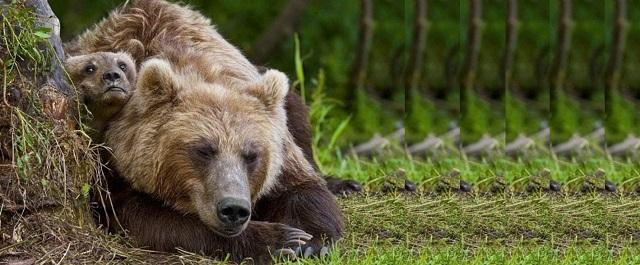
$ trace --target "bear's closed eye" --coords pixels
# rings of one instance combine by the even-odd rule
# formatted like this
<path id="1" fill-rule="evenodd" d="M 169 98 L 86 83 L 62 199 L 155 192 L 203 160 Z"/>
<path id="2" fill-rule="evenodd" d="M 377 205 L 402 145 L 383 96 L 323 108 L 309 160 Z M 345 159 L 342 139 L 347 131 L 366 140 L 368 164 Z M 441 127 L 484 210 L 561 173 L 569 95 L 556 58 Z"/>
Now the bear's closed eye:
<path id="1" fill-rule="evenodd" d="M 214 158 L 217 152 L 217 150 L 213 147 L 209 145 L 202 145 L 195 148 L 196 155 L 197 154 L 200 158 L 209 160 L 210 159 Z"/>
<path id="2" fill-rule="evenodd" d="M 246 163 L 250 165 L 255 163 L 256 161 L 257 163 L 258 155 L 256 152 L 250 152 L 248 153 L 243 154 L 243 159 L 244 159 Z"/>

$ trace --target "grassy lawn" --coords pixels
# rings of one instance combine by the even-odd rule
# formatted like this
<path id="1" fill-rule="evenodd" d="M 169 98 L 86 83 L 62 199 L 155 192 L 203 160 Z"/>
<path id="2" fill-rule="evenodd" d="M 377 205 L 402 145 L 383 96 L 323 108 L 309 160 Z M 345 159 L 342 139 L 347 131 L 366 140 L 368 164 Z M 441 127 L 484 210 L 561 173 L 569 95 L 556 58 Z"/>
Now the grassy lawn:
<path id="1" fill-rule="evenodd" d="M 340 199 L 348 225 L 347 236 L 326 260 L 302 260 L 299 264 L 549 264 L 632 264 L 640 262 L 640 258 L 635 254 L 640 248 L 640 202 L 636 195 L 609 194 L 601 192 L 579 192 L 586 175 L 592 168 L 606 168 L 606 177 L 617 183 L 634 183 L 633 178 L 638 176 L 638 167 L 625 163 L 614 163 L 604 160 L 592 160 L 582 163 L 573 163 L 542 159 L 527 163 L 517 163 L 502 159 L 498 162 L 470 162 L 459 158 L 432 163 L 399 158 L 380 161 L 347 161 L 328 171 L 334 174 L 352 177 L 367 183 L 367 193 Z M 434 189 L 446 173 L 454 167 L 460 170 L 462 178 L 472 183 L 489 183 L 500 173 L 508 180 L 508 192 L 491 194 L 487 185 L 474 185 L 471 193 L 447 192 L 435 194 Z M 551 193 L 539 192 L 525 192 L 526 183 L 532 181 L 530 177 L 544 167 L 558 169 L 550 174 L 566 186 L 562 192 Z M 381 182 L 392 182 L 400 168 L 407 172 L 406 177 L 420 184 L 418 193 L 394 192 L 380 193 Z"/>

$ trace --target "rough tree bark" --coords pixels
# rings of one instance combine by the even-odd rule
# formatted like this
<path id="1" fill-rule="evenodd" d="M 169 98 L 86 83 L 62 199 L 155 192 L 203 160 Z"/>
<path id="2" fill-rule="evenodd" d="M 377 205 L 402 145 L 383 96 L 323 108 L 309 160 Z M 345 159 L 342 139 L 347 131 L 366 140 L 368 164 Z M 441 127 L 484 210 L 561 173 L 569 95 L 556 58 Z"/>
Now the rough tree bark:
<path id="1" fill-rule="evenodd" d="M 405 88 L 414 90 L 417 89 L 421 81 L 423 67 L 423 63 L 427 34 L 427 0 L 414 0 L 415 4 L 415 10 L 413 26 L 412 42 L 405 78 Z"/>
<path id="2" fill-rule="evenodd" d="M 301 18 L 306 8 L 309 1 L 307 0 L 290 0 L 275 20 L 260 36 L 254 43 L 249 52 L 249 57 L 254 64 L 260 65 L 265 63 L 276 48 L 277 48 L 290 36 L 294 33 L 298 26 Z"/>
<path id="3" fill-rule="evenodd" d="M 44 112 L 56 120 L 66 119 L 69 113 L 68 104 L 68 97 L 75 96 L 74 92 L 69 85 L 66 79 L 62 63 L 65 59 L 65 55 L 60 36 L 60 21 L 54 13 L 46 0 L 25 0 L 24 5 L 34 11 L 36 18 L 36 27 L 41 28 L 49 28 L 51 32 L 47 43 L 40 44 L 38 48 L 43 51 L 45 51 L 52 47 L 53 55 L 50 59 L 50 71 L 45 77 L 40 80 L 34 80 L 40 92 L 40 95 L 43 102 Z M 7 5 L 10 1 L 0 0 L 0 7 Z"/>
<path id="4" fill-rule="evenodd" d="M 506 35 L 506 44 L 503 59 L 502 65 L 504 77 L 505 87 L 507 90 L 511 89 L 511 82 L 513 70 L 513 63 L 515 54 L 515 50 L 517 45 L 518 29 L 518 0 L 508 0 L 507 5 Z"/>
<path id="5" fill-rule="evenodd" d="M 358 43 L 356 49 L 356 56 L 352 68 L 350 81 L 351 85 L 350 91 L 353 91 L 352 95 L 352 99 L 355 97 L 355 92 L 364 89 L 365 84 L 367 77 L 367 69 L 369 58 L 370 47 L 372 42 L 374 21 L 373 18 L 373 0 L 361 0 L 361 10 Z"/>
<path id="6" fill-rule="evenodd" d="M 465 89 L 472 89 L 474 85 L 476 76 L 476 71 L 478 63 L 478 59 L 481 46 L 482 28 L 482 0 L 470 0 L 469 17 L 468 23 L 467 44 L 466 51 L 463 63 L 462 76 L 461 83 Z"/>
<path id="7" fill-rule="evenodd" d="M 620 77 L 620 73 L 625 49 L 626 39 L 626 29 L 628 26 L 626 15 L 627 5 L 626 0 L 616 0 L 615 3 L 615 15 L 614 13 L 615 20 L 613 24 L 613 33 L 610 53 L 606 70 L 606 84 L 608 90 L 617 89 Z"/>
<path id="8" fill-rule="evenodd" d="M 572 9 L 571 0 L 562 0 L 560 3 L 560 12 L 557 29 L 556 45 L 550 72 L 550 81 L 552 89 L 559 89 L 563 88 L 569 52 L 571 44 Z"/>

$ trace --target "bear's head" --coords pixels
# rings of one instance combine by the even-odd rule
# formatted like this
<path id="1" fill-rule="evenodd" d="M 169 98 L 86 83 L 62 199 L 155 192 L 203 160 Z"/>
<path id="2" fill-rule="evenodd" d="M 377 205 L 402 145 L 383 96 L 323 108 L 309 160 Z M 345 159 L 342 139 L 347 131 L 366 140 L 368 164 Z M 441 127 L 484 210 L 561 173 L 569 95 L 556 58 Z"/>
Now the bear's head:
<path id="1" fill-rule="evenodd" d="M 234 90 L 204 81 L 198 73 L 186 68 L 178 69 L 163 59 L 151 59 L 143 64 L 140 70 L 136 89 L 121 113 L 111 124 L 106 135 L 106 142 L 113 150 L 115 168 L 137 189 L 152 195 L 174 209 L 187 214 L 195 214 L 214 231 L 223 236 L 234 236 L 242 232 L 248 222 L 252 209 L 252 204 L 263 194 L 267 193 L 274 185 L 283 163 L 283 142 L 287 134 L 284 100 L 289 88 L 287 76 L 280 72 L 270 69 L 258 80 L 241 90 Z"/>
<path id="2" fill-rule="evenodd" d="M 128 53 L 98 52 L 69 57 L 65 62 L 65 67 L 78 91 L 81 99 L 88 107 L 94 116 L 99 119 L 108 119 L 114 116 L 122 107 L 126 102 L 131 94 L 136 81 L 136 66 L 134 60 Z"/>

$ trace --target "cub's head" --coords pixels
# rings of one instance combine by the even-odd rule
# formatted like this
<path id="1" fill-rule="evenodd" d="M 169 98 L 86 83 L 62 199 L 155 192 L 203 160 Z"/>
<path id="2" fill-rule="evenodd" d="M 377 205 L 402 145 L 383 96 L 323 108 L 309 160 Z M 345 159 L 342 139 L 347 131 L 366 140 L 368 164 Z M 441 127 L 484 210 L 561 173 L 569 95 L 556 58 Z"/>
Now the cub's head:
<path id="1" fill-rule="evenodd" d="M 108 145 L 113 148 L 116 167 L 132 184 L 135 188 L 151 194 L 181 212 L 195 214 L 214 231 L 224 236 L 234 236 L 242 232 L 249 220 L 252 210 L 252 205 L 260 195 L 266 193 L 273 185 L 282 165 L 283 157 L 283 138 L 287 131 L 284 110 L 284 99 L 288 90 L 288 80 L 283 73 L 273 70 L 266 72 L 261 79 L 238 91 L 202 81 L 201 77 L 187 69 L 174 69 L 166 60 L 152 59 L 143 64 L 140 71 L 136 90 L 122 112 L 111 125 L 106 137 Z"/>
<path id="2" fill-rule="evenodd" d="M 110 118 L 122 108 L 129 98 L 136 82 L 136 71 L 135 64 L 130 54 L 124 53 L 98 52 L 89 54 L 70 57 L 65 61 L 65 66 L 74 84 L 79 90 L 80 98 L 87 106 L 94 116 L 99 119 L 106 119 Z"/>

